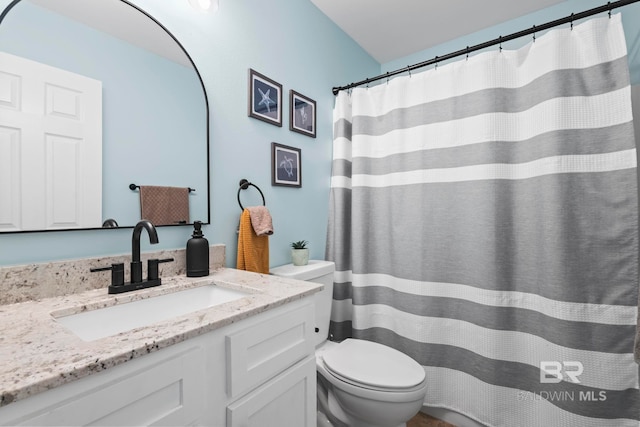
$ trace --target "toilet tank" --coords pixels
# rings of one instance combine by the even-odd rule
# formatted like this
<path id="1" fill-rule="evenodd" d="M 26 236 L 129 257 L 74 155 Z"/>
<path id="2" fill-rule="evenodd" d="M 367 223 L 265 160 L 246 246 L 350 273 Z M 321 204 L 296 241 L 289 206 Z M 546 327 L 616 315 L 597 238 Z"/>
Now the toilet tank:
<path id="1" fill-rule="evenodd" d="M 324 342 L 328 337 L 328 333 L 330 321 L 331 307 L 333 296 L 333 277 L 335 268 L 335 264 L 329 261 L 315 260 L 309 260 L 308 265 L 302 266 L 296 266 L 289 264 L 273 268 L 269 271 L 273 275 L 294 279 L 324 284 L 324 289 L 318 292 L 313 295 L 314 301 L 316 337 L 315 343 L 316 347 Z"/>

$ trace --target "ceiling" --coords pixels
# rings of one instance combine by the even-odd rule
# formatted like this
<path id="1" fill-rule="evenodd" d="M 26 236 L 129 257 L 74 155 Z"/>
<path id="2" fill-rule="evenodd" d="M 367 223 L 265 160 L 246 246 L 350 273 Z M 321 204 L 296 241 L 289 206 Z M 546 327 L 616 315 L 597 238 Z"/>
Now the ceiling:
<path id="1" fill-rule="evenodd" d="M 442 43 L 565 1 L 566 0 L 443 0 L 310 0 L 375 59 L 382 64 L 419 52 Z"/>
<path id="2" fill-rule="evenodd" d="M 562 2 L 567 0 L 438 0 L 310 0 L 314 4 L 376 60 L 382 64 L 413 54 L 445 42 Z M 171 37 L 148 19 L 140 19 L 141 13 L 131 13 L 131 8 L 120 1 L 104 0 L 29 0 L 34 3 L 82 22 L 188 66 L 191 65 L 184 52 L 171 41 L 166 39 Z"/>
<path id="3" fill-rule="evenodd" d="M 184 52 L 165 30 L 149 19 L 142 13 L 123 2 L 110 0 L 27 0 L 34 4 L 70 18 L 108 34 L 188 67 L 193 66 Z"/>

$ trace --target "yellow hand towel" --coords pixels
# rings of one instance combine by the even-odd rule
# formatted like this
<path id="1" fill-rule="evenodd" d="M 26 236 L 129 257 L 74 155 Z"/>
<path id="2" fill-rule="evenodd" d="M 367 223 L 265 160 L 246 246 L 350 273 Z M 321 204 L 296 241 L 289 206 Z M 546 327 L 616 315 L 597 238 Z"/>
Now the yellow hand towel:
<path id="1" fill-rule="evenodd" d="M 267 274 L 269 273 L 269 244 L 268 235 L 258 236 L 255 232 L 251 223 L 251 217 L 248 209 L 244 209 L 240 221 L 238 240 L 237 263 L 237 269 Z"/>

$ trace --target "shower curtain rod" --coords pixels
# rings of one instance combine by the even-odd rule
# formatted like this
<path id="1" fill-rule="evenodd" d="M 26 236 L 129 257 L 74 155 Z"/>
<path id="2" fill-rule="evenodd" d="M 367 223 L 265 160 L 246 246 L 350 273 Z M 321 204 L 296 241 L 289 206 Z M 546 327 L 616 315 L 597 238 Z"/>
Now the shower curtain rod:
<path id="1" fill-rule="evenodd" d="M 339 91 L 349 89 L 403 73 L 437 63 L 473 52 L 521 37 L 534 34 L 534 41 L 536 32 L 543 31 L 564 24 L 569 23 L 573 24 L 573 21 L 577 20 L 608 11 L 609 15 L 613 9 L 629 5 L 638 2 L 639 0 L 618 0 L 620 1 L 609 2 L 605 5 L 574 14 L 537 26 L 504 36 L 479 44 L 472 46 L 441 56 L 437 56 L 432 59 L 389 72 L 354 83 L 339 87 L 333 87 L 332 91 L 334 95 L 338 95 Z"/>

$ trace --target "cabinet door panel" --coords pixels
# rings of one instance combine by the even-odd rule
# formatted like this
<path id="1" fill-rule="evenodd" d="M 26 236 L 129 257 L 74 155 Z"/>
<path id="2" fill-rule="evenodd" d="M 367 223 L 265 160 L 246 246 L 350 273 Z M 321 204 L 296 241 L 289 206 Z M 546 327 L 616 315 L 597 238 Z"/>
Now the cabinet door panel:
<path id="1" fill-rule="evenodd" d="M 311 356 L 271 381 L 265 384 L 227 407 L 227 427 L 279 427 L 286 426 L 311 427 L 316 425 L 316 378 L 315 357 Z"/>
<path id="2" fill-rule="evenodd" d="M 203 379 L 200 373 L 201 367 L 204 362 L 203 349 L 197 347 L 126 375 L 118 376 L 113 380 L 99 386 L 90 388 L 83 393 L 49 406 L 37 415 L 20 421 L 19 425 L 39 426 L 58 425 L 126 426 L 135 425 L 151 425 L 164 426 L 185 425 L 193 422 L 202 411 L 203 403 Z"/>

